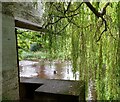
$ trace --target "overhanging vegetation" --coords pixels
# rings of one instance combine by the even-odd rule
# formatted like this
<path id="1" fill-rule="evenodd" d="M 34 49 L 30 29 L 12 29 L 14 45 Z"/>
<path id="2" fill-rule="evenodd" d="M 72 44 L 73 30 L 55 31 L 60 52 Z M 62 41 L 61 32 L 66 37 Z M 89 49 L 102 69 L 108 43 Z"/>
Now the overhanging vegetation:
<path id="1" fill-rule="evenodd" d="M 119 86 L 120 81 L 119 76 L 120 78 L 120 63 L 119 65 L 120 59 L 119 57 L 120 47 L 120 2 L 116 3 L 105 3 L 95 2 L 91 3 L 87 2 L 86 3 L 76 2 L 71 3 L 71 2 L 65 3 L 67 2 L 48 2 L 44 4 L 44 13 L 43 17 L 44 23 L 41 28 L 47 29 L 50 31 L 48 32 L 41 33 L 38 37 L 38 33 L 28 32 L 22 32 L 25 34 L 20 35 L 19 33 L 22 31 L 18 31 L 18 40 L 21 41 L 25 41 L 21 43 L 22 47 L 25 43 L 26 40 L 28 46 L 27 50 L 28 49 L 30 48 L 30 44 L 34 42 L 36 42 L 40 43 L 43 47 L 41 51 L 43 51 L 48 54 L 46 54 L 46 58 L 53 60 L 54 59 L 71 60 L 73 65 L 73 70 L 74 72 L 79 71 L 80 73 L 80 79 L 86 80 L 87 84 L 89 80 L 92 80 L 96 87 L 97 97 L 98 100 L 118 100 L 120 97 L 120 84 Z M 102 7 L 104 9 L 101 13 L 99 12 Z M 31 39 L 31 43 L 27 42 Z M 33 41 L 32 42 L 33 39 L 38 39 Z"/>

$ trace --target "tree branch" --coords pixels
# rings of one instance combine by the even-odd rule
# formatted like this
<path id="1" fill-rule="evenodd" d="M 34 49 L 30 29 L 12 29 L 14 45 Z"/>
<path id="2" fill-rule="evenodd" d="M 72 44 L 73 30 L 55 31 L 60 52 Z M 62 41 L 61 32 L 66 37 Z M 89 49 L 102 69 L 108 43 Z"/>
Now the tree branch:
<path id="1" fill-rule="evenodd" d="M 57 15 L 53 17 L 65 18 L 76 16 L 80 13 L 76 13 L 68 16 L 65 15 L 63 16 L 59 16 Z"/>
<path id="2" fill-rule="evenodd" d="M 117 40 L 112 33 L 110 28 L 108 27 L 110 35 L 111 35 L 111 38 L 112 36 L 114 40 Z"/>
<path id="3" fill-rule="evenodd" d="M 92 12 L 99 18 L 100 17 L 104 17 L 102 16 L 106 14 L 106 10 L 107 6 L 111 3 L 109 2 L 107 2 L 105 6 L 104 6 L 100 12 L 99 12 L 94 8 L 96 7 L 92 7 L 94 6 L 88 1 L 90 0 L 83 0 Z"/>
<path id="4" fill-rule="evenodd" d="M 81 6 L 83 3 L 83 2 L 74 10 L 73 10 L 69 12 L 74 12 L 78 10 Z"/>
<path id="5" fill-rule="evenodd" d="M 57 5 L 53 4 L 53 5 L 56 9 L 58 11 L 62 14 L 64 13 L 59 9 L 62 7 L 58 6 L 57 8 Z"/>
<path id="6" fill-rule="evenodd" d="M 68 23 L 59 31 L 56 33 L 58 34 L 62 31 L 69 25 L 73 18 L 73 16 Z"/>
<path id="7" fill-rule="evenodd" d="M 100 35 L 97 41 L 98 42 L 101 38 L 104 32 L 107 31 L 107 23 L 105 19 L 103 17 L 106 13 L 106 9 L 107 7 L 110 3 L 109 2 L 107 3 L 106 4 L 100 12 L 97 11 L 89 1 L 90 0 L 82 0 L 85 1 L 86 4 L 93 13 L 99 18 L 100 17 L 104 23 L 105 24 L 105 28 Z"/>
<path id="8" fill-rule="evenodd" d="M 96 42 L 98 42 L 101 38 L 104 32 L 107 31 L 107 24 L 106 20 L 102 17 L 101 17 L 105 25 L 105 28 L 100 35 Z"/>
<path id="9" fill-rule="evenodd" d="M 79 14 L 79 13 L 74 14 L 69 16 L 55 16 L 60 18 L 54 22 L 50 23 L 50 22 L 44 27 L 46 28 L 50 25 L 52 25 L 58 22 L 62 19 L 64 18 L 73 17 Z"/>
<path id="10" fill-rule="evenodd" d="M 59 19 L 54 22 L 50 23 L 49 21 L 48 24 L 44 27 L 46 28 L 50 25 L 54 24 L 58 22 L 63 18 L 65 17 L 60 17 Z"/>
<path id="11" fill-rule="evenodd" d="M 71 3 L 72 2 L 69 2 L 67 8 L 64 12 L 64 16 L 68 10 L 69 12 L 69 10 Z"/>
<path id="12" fill-rule="evenodd" d="M 83 0 L 85 3 L 94 14 L 99 18 L 101 15 L 100 14 L 93 6 L 89 1 L 90 0 Z"/>
<path id="13" fill-rule="evenodd" d="M 70 23 L 67 23 L 61 30 L 56 33 L 58 34 L 64 30 Z"/>

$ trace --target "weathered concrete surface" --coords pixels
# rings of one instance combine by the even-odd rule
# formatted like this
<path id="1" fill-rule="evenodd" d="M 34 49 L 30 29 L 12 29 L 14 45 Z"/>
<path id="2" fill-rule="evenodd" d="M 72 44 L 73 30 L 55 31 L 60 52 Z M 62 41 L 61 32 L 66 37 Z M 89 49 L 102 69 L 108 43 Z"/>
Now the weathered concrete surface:
<path id="1" fill-rule="evenodd" d="M 19 95 L 18 78 L 18 73 L 17 62 L 16 45 L 15 35 L 14 18 L 11 16 L 6 14 L 2 14 L 2 57 L 1 55 L 2 59 L 2 80 L 3 78 L 2 83 L 2 96 L 3 100 L 17 100 L 19 99 Z"/>
<path id="2" fill-rule="evenodd" d="M 1 16 L 0 24 L 3 24 L 0 27 L 0 59 L 0 75 L 1 75 L 0 79 L 0 83 L 2 83 L 2 88 L 0 88 L 0 92 L 2 89 L 2 93 L 0 93 L 1 96 L 2 94 L 2 100 L 18 100 L 19 98 L 19 84 L 18 71 L 17 60 L 16 43 L 15 29 L 15 25 L 14 18 L 17 17 L 28 20 L 35 23 L 41 24 L 41 20 L 40 17 L 41 15 L 39 11 L 34 9 L 33 10 L 32 3 L 26 2 L 20 2 L 16 3 L 10 2 L 5 2 L 3 3 L 2 4 L 2 8 L 0 4 L 0 7 L 3 9 L 0 9 L 0 18 Z"/>
<path id="3" fill-rule="evenodd" d="M 1 58 L 2 54 L 2 13 L 1 12 L 2 8 L 2 4 L 0 2 L 0 102 L 1 102 L 2 98 L 2 56 Z"/>
<path id="4" fill-rule="evenodd" d="M 35 101 L 46 102 L 64 102 L 62 101 L 69 102 L 79 102 L 79 100 L 80 100 L 84 101 L 85 99 L 85 85 L 84 81 L 80 81 L 64 80 L 49 79 L 33 78 L 27 78 L 23 77 L 25 78 L 20 78 L 20 92 L 22 96 L 21 97 L 22 100 L 26 99 L 30 99 L 34 101 L 37 100 Z"/>
<path id="5" fill-rule="evenodd" d="M 33 3 L 27 3 L 29 2 L 24 3 L 20 2 L 22 3 L 18 2 L 20 3 L 14 3 L 14 8 L 16 8 L 12 10 L 14 10 L 14 16 L 20 18 L 25 19 L 38 24 L 41 25 L 43 23 L 41 19 L 42 13 L 42 8 L 34 9 L 33 8 Z"/>
<path id="6" fill-rule="evenodd" d="M 18 82 L 18 78 L 14 76 L 17 76 L 16 70 L 15 69 L 11 70 L 3 71 L 4 76 L 3 74 L 3 79 L 2 86 L 3 84 L 2 92 L 2 96 L 3 100 L 18 100 L 19 98 L 19 91 Z"/>
<path id="7" fill-rule="evenodd" d="M 7 3 L 3 3 L 4 9 L 3 8 L 3 13 L 11 14 L 16 18 L 21 18 L 32 22 L 36 23 L 40 25 L 43 23 L 41 19 L 43 12 L 41 4 L 39 2 L 39 8 L 35 9 L 33 6 L 33 3 L 31 2 L 13 2 L 9 3 L 11 2 L 5 2 Z"/>

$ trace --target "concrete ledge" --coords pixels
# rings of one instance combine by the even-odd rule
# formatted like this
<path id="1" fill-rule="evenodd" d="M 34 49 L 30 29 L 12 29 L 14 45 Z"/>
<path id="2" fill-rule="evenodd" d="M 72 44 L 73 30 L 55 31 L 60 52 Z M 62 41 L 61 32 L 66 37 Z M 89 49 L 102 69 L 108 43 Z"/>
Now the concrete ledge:
<path id="1" fill-rule="evenodd" d="M 36 23 L 30 22 L 30 21 L 18 18 L 15 18 L 15 27 L 23 28 L 24 29 L 28 29 L 36 31 L 45 32 L 49 32 L 47 29 L 43 28 L 39 25 Z"/>
<path id="2" fill-rule="evenodd" d="M 20 91 L 23 92 L 23 90 L 27 91 L 27 90 L 32 90 L 31 92 L 33 92 L 31 93 L 35 93 L 30 96 L 31 98 L 32 96 L 32 100 L 37 100 L 38 102 L 38 100 L 42 102 L 49 102 L 47 101 L 51 102 L 55 101 L 56 102 L 61 102 L 65 100 L 71 102 L 79 102 L 81 100 L 85 100 L 85 85 L 83 81 L 78 81 L 64 80 L 48 79 L 32 78 L 20 78 L 20 83 L 22 86 L 20 87 L 22 87 Z M 31 91 L 27 92 L 25 92 L 29 94 L 30 92 Z M 30 98 L 25 96 L 27 100 L 27 98 Z M 27 88 L 27 89 L 25 88 L 26 86 Z M 33 91 L 32 88 L 32 86 L 33 87 Z M 23 97 L 22 99 L 24 99 Z M 38 86 L 35 86 L 36 85 Z M 29 89 L 28 88 L 29 86 Z"/>

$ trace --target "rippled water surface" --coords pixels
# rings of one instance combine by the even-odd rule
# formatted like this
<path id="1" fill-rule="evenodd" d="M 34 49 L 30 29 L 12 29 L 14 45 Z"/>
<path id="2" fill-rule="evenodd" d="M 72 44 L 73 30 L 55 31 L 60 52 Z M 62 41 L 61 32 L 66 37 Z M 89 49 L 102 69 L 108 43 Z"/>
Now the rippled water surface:
<path id="1" fill-rule="evenodd" d="M 20 65 L 19 71 L 20 69 L 19 73 L 20 71 L 20 77 L 35 77 L 49 79 L 56 79 L 71 80 L 79 80 L 79 72 L 76 72 L 75 75 L 73 75 L 71 62 L 69 61 L 62 62 L 58 61 L 34 61 L 22 60 L 24 61 L 19 61 L 19 67 Z M 95 100 L 96 98 L 96 91 L 94 89 L 92 80 L 89 80 L 88 89 L 88 100 Z"/>
<path id="2" fill-rule="evenodd" d="M 19 62 L 20 70 L 20 77 L 36 77 L 50 79 L 57 79 L 72 80 L 79 80 L 79 74 L 77 71 L 75 75 L 73 75 L 71 62 L 69 61 L 64 62 L 56 61 L 30 61 L 24 60 Z"/>

